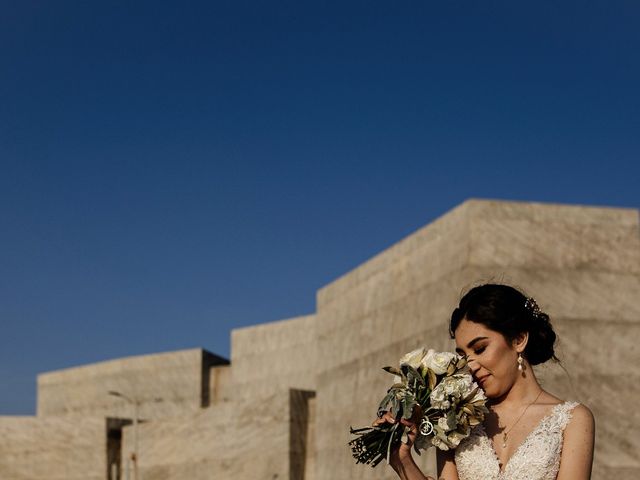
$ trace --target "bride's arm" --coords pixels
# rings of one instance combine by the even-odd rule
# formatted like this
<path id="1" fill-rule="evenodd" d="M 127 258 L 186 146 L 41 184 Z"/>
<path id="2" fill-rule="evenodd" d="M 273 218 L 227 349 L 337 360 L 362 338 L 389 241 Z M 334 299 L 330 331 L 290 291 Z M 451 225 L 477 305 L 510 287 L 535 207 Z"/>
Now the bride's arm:
<path id="1" fill-rule="evenodd" d="M 435 480 L 431 477 L 425 476 L 410 456 L 408 460 L 400 462 L 392 462 L 391 465 L 401 480 Z"/>
<path id="2" fill-rule="evenodd" d="M 401 480 L 433 480 L 432 477 L 425 476 L 416 464 L 410 454 L 400 462 L 391 464 Z M 445 452 L 436 449 L 437 462 L 438 480 L 459 480 L 453 457 L 453 451 Z"/>
<path id="3" fill-rule="evenodd" d="M 454 459 L 454 451 L 447 451 L 437 450 L 437 464 L 438 480 L 459 480 L 458 474 Z"/>
<path id="4" fill-rule="evenodd" d="M 414 461 L 412 457 L 410 449 L 409 449 L 395 459 L 396 461 L 391 464 L 401 480 L 433 480 L 432 477 L 425 476 Z M 444 451 L 436 449 L 438 480 L 459 480 L 454 460 L 454 451 Z"/>
<path id="5" fill-rule="evenodd" d="M 590 480 L 593 458 L 595 428 L 595 424 L 593 416 L 590 410 L 585 406 L 581 404 L 573 409 L 571 420 L 565 429 L 559 473 L 556 480 Z"/>
<path id="6" fill-rule="evenodd" d="M 416 438 L 417 426 L 415 423 L 402 419 L 401 423 L 409 428 L 407 433 L 408 443 L 401 443 L 398 449 L 392 451 L 390 459 L 390 465 L 401 480 L 434 480 L 433 477 L 427 476 L 422 472 L 415 462 L 412 456 L 412 447 Z M 454 461 L 454 451 L 443 451 L 436 449 L 438 480 L 459 480 L 456 467 Z M 381 418 L 374 421 L 373 425 L 379 425 L 383 423 L 394 423 L 396 419 L 387 411 Z"/>

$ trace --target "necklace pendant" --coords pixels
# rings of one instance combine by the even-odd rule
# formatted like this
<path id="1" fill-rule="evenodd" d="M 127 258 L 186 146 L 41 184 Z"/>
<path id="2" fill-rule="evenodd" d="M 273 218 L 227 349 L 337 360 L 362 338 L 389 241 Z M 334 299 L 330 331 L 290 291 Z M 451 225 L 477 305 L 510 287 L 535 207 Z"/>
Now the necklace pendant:
<path id="1" fill-rule="evenodd" d="M 507 444 L 507 434 L 505 433 L 504 432 L 503 437 L 502 448 L 506 448 Z"/>

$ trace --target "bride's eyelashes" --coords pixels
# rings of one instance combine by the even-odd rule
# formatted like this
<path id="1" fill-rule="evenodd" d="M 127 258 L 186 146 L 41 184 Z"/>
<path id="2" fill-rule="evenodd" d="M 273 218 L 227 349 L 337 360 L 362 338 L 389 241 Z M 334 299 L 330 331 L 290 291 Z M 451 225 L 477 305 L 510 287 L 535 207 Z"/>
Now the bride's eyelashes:
<path id="1" fill-rule="evenodd" d="M 474 354 L 478 355 L 485 351 L 486 347 L 487 346 L 483 346 L 481 347 L 480 347 L 475 350 L 474 349 Z"/>

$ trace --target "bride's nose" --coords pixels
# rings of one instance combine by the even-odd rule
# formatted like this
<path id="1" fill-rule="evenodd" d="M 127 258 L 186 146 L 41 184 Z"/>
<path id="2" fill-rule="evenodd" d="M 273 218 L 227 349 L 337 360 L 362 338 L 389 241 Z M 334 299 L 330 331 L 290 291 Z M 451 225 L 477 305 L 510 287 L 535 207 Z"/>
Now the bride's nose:
<path id="1" fill-rule="evenodd" d="M 479 370 L 480 366 L 480 364 L 472 357 L 468 357 L 467 362 L 468 365 L 471 373 L 475 376 L 475 373 Z"/>

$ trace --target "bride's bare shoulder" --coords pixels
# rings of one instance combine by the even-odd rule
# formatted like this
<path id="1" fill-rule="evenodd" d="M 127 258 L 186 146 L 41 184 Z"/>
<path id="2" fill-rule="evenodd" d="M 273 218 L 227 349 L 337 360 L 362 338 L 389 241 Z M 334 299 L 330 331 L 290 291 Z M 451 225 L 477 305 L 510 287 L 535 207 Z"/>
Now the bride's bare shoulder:
<path id="1" fill-rule="evenodd" d="M 594 423 L 594 418 L 592 412 L 587 406 L 581 403 L 577 402 L 577 405 L 571 409 L 571 414 L 572 424 L 574 419 L 579 424 L 585 422 L 590 423 L 588 422 Z M 544 396 L 540 399 L 542 404 L 554 406 L 566 403 L 569 401 L 560 398 L 544 390 Z"/>
<path id="2" fill-rule="evenodd" d="M 562 456 L 560 466 L 560 470 L 556 480 L 565 480 L 590 479 L 593 458 L 595 431 L 595 424 L 594 417 L 590 409 L 586 405 L 578 404 L 572 410 L 571 419 L 565 429 L 563 437 Z"/>
<path id="3" fill-rule="evenodd" d="M 595 420 L 593 414 L 589 408 L 585 405 L 579 402 L 572 410 L 571 420 L 567 426 L 567 430 L 573 426 L 573 428 L 579 426 L 593 430 L 595 426 Z"/>

